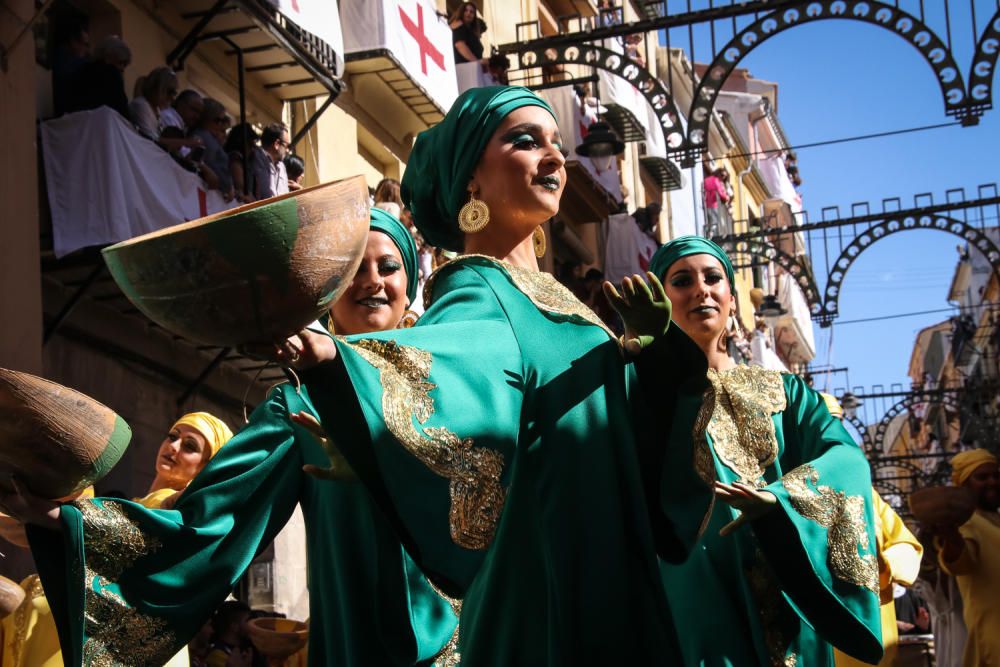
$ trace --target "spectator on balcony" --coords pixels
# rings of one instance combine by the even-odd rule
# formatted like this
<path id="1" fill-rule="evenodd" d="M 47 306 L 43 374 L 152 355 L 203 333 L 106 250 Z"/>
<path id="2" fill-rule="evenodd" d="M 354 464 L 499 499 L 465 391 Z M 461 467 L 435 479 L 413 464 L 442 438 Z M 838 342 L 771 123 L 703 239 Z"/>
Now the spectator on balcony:
<path id="1" fill-rule="evenodd" d="M 731 200 L 722 179 L 725 169 L 719 168 L 712 171 L 704 178 L 704 202 L 706 217 L 704 236 L 710 238 L 719 234 L 721 227 L 721 219 L 719 211 L 720 202 L 726 204 Z"/>
<path id="2" fill-rule="evenodd" d="M 400 217 L 403 205 L 400 193 L 400 181 L 390 178 L 385 178 L 380 181 L 376 187 L 374 195 L 374 206 L 386 211 L 396 217 Z"/>
<path id="3" fill-rule="evenodd" d="M 625 54 L 631 59 L 637 63 L 640 67 L 645 68 L 646 64 L 645 58 L 640 49 L 643 39 L 642 34 L 631 34 L 626 36 L 625 41 Z"/>
<path id="4" fill-rule="evenodd" d="M 95 50 L 93 59 L 81 66 L 73 78 L 60 104 L 62 111 L 67 113 L 95 109 L 104 105 L 116 111 L 126 119 L 130 119 L 129 104 L 125 89 L 123 74 L 125 69 L 131 63 L 131 51 L 125 42 L 118 36 L 109 36 L 100 42 Z"/>
<path id="5" fill-rule="evenodd" d="M 964 604 L 964 619 L 969 634 L 963 657 L 963 666 L 969 667 L 993 664 L 1000 651 L 1000 538 L 1000 518 L 997 511 L 1000 506 L 1000 470 L 996 456 L 984 449 L 973 449 L 959 454 L 952 458 L 952 482 L 968 491 L 976 505 L 972 516 L 961 526 L 951 524 L 935 526 L 940 546 L 939 563 L 945 572 L 956 577 Z"/>
<path id="6" fill-rule="evenodd" d="M 255 148 L 251 167 L 254 184 L 254 194 L 257 200 L 264 199 L 289 192 L 287 173 L 283 160 L 287 155 L 290 148 L 290 137 L 288 129 L 283 123 L 272 123 L 265 128 L 261 137 L 261 145 Z"/>
<path id="7" fill-rule="evenodd" d="M 223 147 L 231 120 L 223 105 L 213 98 L 204 98 L 203 109 L 193 135 L 201 140 L 204 150 L 201 161 L 205 166 L 202 174 L 208 186 L 219 191 L 227 202 L 236 197 L 230 170 L 230 159 Z M 208 172 L 212 176 L 205 176 Z"/>
<path id="8" fill-rule="evenodd" d="M 177 96 L 178 82 L 176 74 L 168 67 L 159 67 L 154 69 L 146 76 L 137 81 L 136 86 L 140 93 L 129 104 L 129 111 L 130 117 L 140 134 L 154 141 L 160 140 L 160 113 L 169 106 Z"/>
<path id="9" fill-rule="evenodd" d="M 297 155 L 287 155 L 284 160 L 288 182 L 289 191 L 294 191 L 299 190 L 303 187 L 301 182 L 304 176 L 305 167 L 303 159 Z"/>
<path id="10" fill-rule="evenodd" d="M 78 72 L 87 62 L 90 51 L 89 25 L 87 17 L 74 12 L 69 16 L 53 16 L 52 25 L 53 48 L 51 58 L 53 103 L 56 116 L 69 111 L 68 100 Z"/>
<path id="11" fill-rule="evenodd" d="M 487 60 L 483 58 L 484 47 L 480 38 L 487 28 L 485 22 L 477 17 L 477 9 L 475 4 L 471 2 L 463 2 L 451 16 L 449 24 L 453 32 L 454 59 L 456 64 L 472 62 L 480 62 L 487 65 Z"/>
<path id="12" fill-rule="evenodd" d="M 194 90 L 184 89 L 174 100 L 172 104 L 161 111 L 159 117 L 159 121 L 161 133 L 169 126 L 180 130 L 182 135 L 187 135 L 197 126 L 203 110 L 204 104 L 202 96 Z"/>
<path id="13" fill-rule="evenodd" d="M 598 9 L 600 17 L 600 21 L 601 27 L 608 27 L 619 24 L 618 11 L 611 0 L 599 0 L 598 5 Z"/>
<path id="14" fill-rule="evenodd" d="M 242 123 L 231 128 L 226 138 L 223 148 L 229 158 L 229 171 L 237 199 L 244 204 L 254 201 L 254 185 L 252 168 L 247 168 L 258 145 L 259 136 L 250 123 Z"/>

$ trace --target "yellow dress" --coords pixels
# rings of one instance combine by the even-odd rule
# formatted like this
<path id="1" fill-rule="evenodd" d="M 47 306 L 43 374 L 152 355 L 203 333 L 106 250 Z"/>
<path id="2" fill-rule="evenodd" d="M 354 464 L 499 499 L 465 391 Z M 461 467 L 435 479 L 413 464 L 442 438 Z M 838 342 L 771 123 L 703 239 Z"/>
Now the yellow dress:
<path id="1" fill-rule="evenodd" d="M 25 597 L 19 608 L 2 620 L 2 663 L 3 667 L 62 667 L 63 662 L 55 624 L 52 618 L 48 602 L 44 594 L 38 574 L 31 574 L 20 583 L 25 592 Z"/>
<path id="2" fill-rule="evenodd" d="M 968 631 L 968 639 L 963 656 L 963 667 L 989 667 L 1000 666 L 1000 606 L 996 605 L 1000 596 L 1000 513 L 978 510 L 959 530 L 965 540 L 965 548 L 956 560 L 949 562 L 945 561 L 942 553 L 939 559 L 943 569 L 956 578 L 964 603 L 963 615 Z"/>
<path id="3" fill-rule="evenodd" d="M 896 662 L 898 635 L 893 597 L 893 583 L 910 587 L 918 576 L 923 547 L 894 510 L 873 490 L 873 506 L 876 524 L 876 535 L 879 569 L 880 607 L 882 626 L 882 637 L 885 650 L 882 660 L 877 664 L 881 667 L 891 667 Z M 869 665 L 835 650 L 835 667 L 858 667 Z"/>

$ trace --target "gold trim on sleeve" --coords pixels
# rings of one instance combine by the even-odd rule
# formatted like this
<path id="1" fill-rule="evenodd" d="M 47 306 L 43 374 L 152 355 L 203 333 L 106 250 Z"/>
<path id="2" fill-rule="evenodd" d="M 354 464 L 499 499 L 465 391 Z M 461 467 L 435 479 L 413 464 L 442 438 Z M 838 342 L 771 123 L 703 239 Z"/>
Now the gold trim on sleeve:
<path id="1" fill-rule="evenodd" d="M 176 639 L 165 620 L 146 614 L 128 605 L 114 587 L 122 573 L 134 565 L 137 560 L 158 550 L 161 544 L 156 538 L 146 535 L 136 523 L 126 515 L 120 503 L 109 500 L 95 501 L 87 500 L 74 503 L 81 513 L 83 522 L 85 563 L 84 573 L 85 605 L 84 615 L 86 639 L 83 648 L 83 664 L 89 667 L 126 667 L 166 663 L 176 651 Z"/>
<path id="2" fill-rule="evenodd" d="M 386 425 L 402 446 L 436 474 L 449 480 L 451 505 L 449 518 L 451 538 L 460 547 L 479 550 L 486 549 L 492 542 L 506 493 L 500 482 L 504 461 L 502 453 L 487 448 L 475 447 L 471 438 L 462 438 L 444 427 L 428 427 L 418 430 L 414 423 L 424 424 L 434 412 L 434 402 L 429 393 L 436 386 L 428 381 L 433 357 L 428 352 L 389 341 L 363 339 L 347 344 L 380 372 L 383 389 L 382 406 Z"/>
<path id="3" fill-rule="evenodd" d="M 791 503 L 797 512 L 827 529 L 828 562 L 832 573 L 840 579 L 868 589 L 878 596 L 878 562 L 872 553 L 861 555 L 859 549 L 868 550 L 871 546 L 864 511 L 864 498 L 860 496 L 849 496 L 828 486 L 819 485 L 819 474 L 811 464 L 804 464 L 782 476 L 782 484 L 788 492 Z"/>

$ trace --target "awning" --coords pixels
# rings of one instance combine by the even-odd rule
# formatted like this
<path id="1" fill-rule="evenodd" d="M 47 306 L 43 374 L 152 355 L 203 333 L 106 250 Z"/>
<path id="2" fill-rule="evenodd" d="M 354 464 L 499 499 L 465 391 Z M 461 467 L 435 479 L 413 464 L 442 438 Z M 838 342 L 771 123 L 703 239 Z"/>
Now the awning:
<path id="1" fill-rule="evenodd" d="M 446 19 L 438 15 L 435 4 L 427 0 L 341 0 L 340 9 L 343 24 L 352 27 L 345 37 L 346 70 L 355 103 L 372 114 L 389 121 L 386 128 L 400 141 L 439 122 L 458 95 L 451 31 Z"/>
<path id="2" fill-rule="evenodd" d="M 264 88 L 283 101 L 337 94 L 342 86 L 338 78 L 343 62 L 343 42 L 336 4 L 316 0 L 176 0 L 172 5 L 188 32 L 167 58 L 169 64 L 180 70 L 189 53 L 203 42 L 222 42 L 225 55 L 242 59 L 244 74 L 259 81 Z"/>
<path id="3" fill-rule="evenodd" d="M 661 190 L 665 192 L 680 189 L 684 187 L 684 178 L 680 169 L 676 164 L 664 157 L 648 156 L 644 156 L 639 159 L 642 167 L 646 169 L 656 182 Z"/>

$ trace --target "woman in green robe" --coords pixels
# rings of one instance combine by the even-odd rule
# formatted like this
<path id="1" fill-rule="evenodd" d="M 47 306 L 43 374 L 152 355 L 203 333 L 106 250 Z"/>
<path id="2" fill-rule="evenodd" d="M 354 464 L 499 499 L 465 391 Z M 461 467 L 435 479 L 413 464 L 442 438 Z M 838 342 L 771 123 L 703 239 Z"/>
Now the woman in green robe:
<path id="1" fill-rule="evenodd" d="M 460 96 L 442 123 L 417 137 L 402 189 L 420 232 L 431 244 L 467 253 L 438 270 L 425 288 L 428 308 L 414 328 L 334 340 L 302 331 L 286 359 L 302 370 L 302 393 L 287 385 L 278 389 L 230 445 L 229 469 L 208 468 L 218 475 L 196 484 L 178 506 L 198 509 L 169 523 L 168 517 L 143 515 L 124 505 L 109 511 L 96 502 L 62 509 L 61 522 L 69 566 L 48 569 L 76 605 L 68 616 L 82 619 L 81 579 L 71 564 L 104 571 L 88 578 L 97 592 L 108 588 L 109 622 L 132 619 L 119 627 L 140 627 L 118 643 L 148 649 L 150 636 L 193 634 L 198 624 L 181 617 L 185 609 L 200 609 L 207 581 L 231 581 L 261 541 L 281 525 L 296 494 L 276 495 L 274 490 L 304 483 L 294 466 L 282 466 L 284 456 L 315 463 L 320 449 L 297 448 L 288 417 L 313 408 L 424 574 L 461 609 L 458 645 L 441 663 L 476 665 L 676 665 L 677 644 L 658 569 L 657 547 L 668 552 L 676 543 L 670 526 L 649 519 L 643 459 L 652 440 L 633 365 L 624 358 L 619 343 L 594 314 L 536 264 L 534 232 L 557 212 L 566 177 L 555 118 L 543 100 L 524 88 L 496 87 L 470 90 Z M 688 375 L 705 377 L 704 356 L 678 328 L 669 326 L 669 304 L 645 290 L 630 290 L 619 304 L 629 333 L 652 332 L 639 356 L 672 388 Z M 350 577 L 351 571 L 315 557 L 333 551 L 323 522 L 345 508 L 318 508 L 307 515 L 313 579 L 313 633 L 323 637 L 337 600 L 323 591 L 334 577 Z M 326 664 L 337 647 L 327 641 L 309 652 L 312 665 Z M 233 504 L 222 519 L 213 519 L 218 502 Z M 230 533 L 253 536 L 236 549 Z"/>
<path id="2" fill-rule="evenodd" d="M 306 521 L 311 614 L 309 649 L 311 665 L 349 666 L 430 664 L 454 636 L 458 620 L 447 600 L 430 588 L 365 490 L 335 458 L 331 467 L 318 440 L 308 391 L 282 386 L 255 412 L 248 426 L 196 477 L 172 511 L 151 511 L 129 502 L 99 498 L 61 509 L 63 534 L 32 530 L 32 549 L 56 612 L 66 665 L 160 665 L 192 636 L 232 589 L 257 552 L 274 538 L 299 502 Z M 408 231 L 391 215 L 373 207 L 368 243 L 358 272 L 330 315 L 335 327 L 348 334 L 393 328 L 416 293 L 416 248 Z M 288 419 L 289 409 L 297 413 L 295 425 Z M 328 430 L 340 439 L 336 427 Z"/>
<path id="3" fill-rule="evenodd" d="M 673 307 L 673 321 L 700 346 L 709 361 L 708 385 L 702 396 L 684 395 L 669 428 L 661 496 L 663 512 L 678 526 L 697 529 L 677 536 L 691 548 L 686 561 L 662 564 L 661 573 L 680 638 L 684 665 L 709 667 L 784 666 L 821 667 L 834 664 L 830 644 L 866 662 L 877 663 L 881 653 L 878 577 L 869 467 L 861 450 L 815 392 L 799 376 L 751 366 L 736 366 L 726 351 L 726 325 L 735 309 L 734 272 L 729 259 L 718 245 L 699 237 L 680 237 L 661 247 L 651 260 L 651 271 L 661 279 Z"/>

